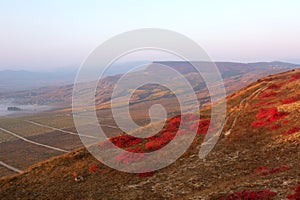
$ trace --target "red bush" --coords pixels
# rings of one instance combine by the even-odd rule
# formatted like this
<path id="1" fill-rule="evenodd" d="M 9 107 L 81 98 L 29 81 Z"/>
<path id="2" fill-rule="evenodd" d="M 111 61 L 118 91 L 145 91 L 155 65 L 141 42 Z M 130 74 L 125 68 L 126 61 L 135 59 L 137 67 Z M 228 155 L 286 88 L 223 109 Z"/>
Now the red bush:
<path id="1" fill-rule="evenodd" d="M 283 166 L 273 168 L 265 167 L 267 166 L 262 166 L 258 168 L 255 169 L 254 172 L 255 173 L 259 175 L 267 175 L 277 173 L 291 169 L 287 166 L 283 165 Z"/>
<path id="2" fill-rule="evenodd" d="M 292 96 L 291 98 L 288 98 L 281 100 L 282 105 L 283 104 L 288 104 L 296 102 L 296 101 Z"/>
<path id="3" fill-rule="evenodd" d="M 97 164 L 93 164 L 89 167 L 88 171 L 91 173 L 93 173 L 100 170 L 99 166 Z"/>
<path id="4" fill-rule="evenodd" d="M 292 128 L 285 132 L 283 135 L 289 135 L 300 131 L 300 128 L 298 127 L 292 127 Z"/>
<path id="5" fill-rule="evenodd" d="M 272 199 L 278 194 L 275 192 L 273 192 L 269 190 L 253 191 L 244 190 L 244 191 L 239 192 L 235 192 L 231 194 L 226 197 L 220 198 L 220 200 L 267 200 Z"/>
<path id="6" fill-rule="evenodd" d="M 170 119 L 165 127 L 165 130 L 172 131 L 178 132 L 177 131 L 180 125 L 181 121 L 181 115 L 178 115 Z"/>
<path id="7" fill-rule="evenodd" d="M 120 148 L 124 148 L 131 147 L 131 146 L 139 144 L 143 142 L 144 141 L 140 138 L 135 137 L 130 135 L 125 134 L 121 134 L 121 135 L 113 137 L 110 138 L 110 141 L 115 145 Z"/>
<path id="8" fill-rule="evenodd" d="M 143 159 L 145 156 L 145 154 L 141 153 L 136 153 L 134 154 L 130 152 L 125 151 L 127 152 L 124 152 L 116 156 L 115 159 L 116 161 L 121 162 L 127 164 L 133 162 L 139 161 Z"/>
<path id="9" fill-rule="evenodd" d="M 278 84 L 272 84 L 267 87 L 267 90 L 280 89 L 281 87 L 284 83 L 280 83 Z"/>
<path id="10" fill-rule="evenodd" d="M 145 146 L 146 150 L 151 151 L 157 150 L 162 148 L 164 146 L 170 141 L 168 140 L 167 140 L 164 138 L 156 138 L 154 139 L 153 139 L 146 143 Z"/>
<path id="11" fill-rule="evenodd" d="M 283 118 L 289 114 L 285 112 L 279 112 L 277 108 L 275 107 L 271 108 L 261 108 L 259 112 L 256 116 L 257 120 L 251 123 L 251 126 L 263 126 L 268 124 L 272 122 L 280 119 Z"/>
<path id="12" fill-rule="evenodd" d="M 261 98 L 265 98 L 274 97 L 278 94 L 275 92 L 266 92 L 262 91 L 261 96 Z"/>
<path id="13" fill-rule="evenodd" d="M 281 103 L 284 104 L 288 104 L 296 102 L 300 100 L 300 95 L 298 95 L 293 97 L 292 97 L 281 100 Z"/>
<path id="14" fill-rule="evenodd" d="M 208 119 L 201 119 L 203 120 L 198 121 L 200 122 L 196 121 L 190 125 L 189 129 L 191 130 L 189 131 L 193 131 L 197 130 L 197 134 L 206 134 L 208 130 L 210 124 L 210 120 Z M 198 126 L 197 128 L 197 124 L 198 122 Z"/>
<path id="15" fill-rule="evenodd" d="M 289 122 L 289 120 L 286 120 L 282 121 L 282 124 L 288 124 Z"/>
<path id="16" fill-rule="evenodd" d="M 295 188 L 294 190 L 294 194 L 291 194 L 287 195 L 287 198 L 293 200 L 300 200 L 300 182 L 298 182 L 298 184 Z"/>
<path id="17" fill-rule="evenodd" d="M 253 122 L 252 121 L 251 126 L 258 127 L 267 125 L 270 123 L 267 121 L 262 121 L 258 120 Z"/>
<path id="18" fill-rule="evenodd" d="M 280 126 L 282 125 L 276 124 L 274 126 L 273 124 L 270 128 L 273 130 L 276 130 L 282 127 Z"/>
<path id="19" fill-rule="evenodd" d="M 127 148 L 126 147 L 126 151 L 134 153 L 144 153 L 145 151 L 142 146 L 136 146 Z"/>
<path id="20" fill-rule="evenodd" d="M 138 173 L 139 178 L 140 177 L 149 177 L 154 175 L 154 171 L 148 171 L 150 172 L 146 172 Z M 146 170 L 145 169 L 145 171 L 146 171 Z"/>
<path id="21" fill-rule="evenodd" d="M 296 74 L 291 76 L 290 81 L 290 82 L 295 81 L 300 79 L 300 73 L 298 73 Z"/>

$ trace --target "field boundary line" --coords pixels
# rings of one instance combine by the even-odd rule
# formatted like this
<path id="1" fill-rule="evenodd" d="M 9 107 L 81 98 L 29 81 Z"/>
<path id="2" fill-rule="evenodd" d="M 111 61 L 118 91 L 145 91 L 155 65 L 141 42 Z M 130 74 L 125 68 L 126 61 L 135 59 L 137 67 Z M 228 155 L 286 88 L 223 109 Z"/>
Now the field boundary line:
<path id="1" fill-rule="evenodd" d="M 14 136 L 26 142 L 34 144 L 40 146 L 55 150 L 66 153 L 69 152 L 69 151 L 55 147 L 40 143 L 30 140 L 15 133 L 0 127 L 0 131 L 1 130 Z"/>
<path id="2" fill-rule="evenodd" d="M 0 161 L 0 165 L 10 170 L 18 173 L 22 173 L 23 171 L 12 166 L 7 164 L 2 161 Z"/>
<path id="3" fill-rule="evenodd" d="M 42 127 L 47 128 L 58 131 L 69 134 L 78 136 L 87 137 L 95 139 L 100 138 L 98 137 L 92 136 L 90 135 L 80 134 L 69 131 L 64 130 L 54 127 L 50 127 L 52 126 L 44 125 L 33 121 L 27 120 L 23 120 L 25 121 L 32 124 Z"/>

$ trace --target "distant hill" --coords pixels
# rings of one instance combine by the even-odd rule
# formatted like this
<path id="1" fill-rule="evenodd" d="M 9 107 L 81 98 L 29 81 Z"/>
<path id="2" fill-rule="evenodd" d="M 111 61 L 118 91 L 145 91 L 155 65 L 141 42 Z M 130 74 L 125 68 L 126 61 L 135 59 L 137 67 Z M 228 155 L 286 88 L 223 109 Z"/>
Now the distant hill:
<path id="1" fill-rule="evenodd" d="M 77 67 L 62 67 L 64 68 L 59 68 L 50 72 L 41 72 L 21 70 L 4 70 L 0 71 L 0 93 L 35 89 L 43 87 L 52 86 L 61 86 L 71 84 L 74 82 L 77 72 Z M 135 62 L 130 62 L 116 63 L 111 65 L 105 73 L 104 76 L 110 76 L 118 74 L 121 74 L 126 72 L 134 67 L 145 64 L 149 63 L 149 61 L 133 61 Z"/>
<path id="2" fill-rule="evenodd" d="M 8 70 L 0 71 L 0 89 L 1 93 L 6 92 L 34 89 L 47 86 L 57 86 L 69 84 L 73 83 L 76 74 L 76 70 L 74 69 L 70 69 L 66 70 L 62 70 L 51 72 L 37 72 L 21 70 L 17 71 L 12 70 Z"/>
<path id="3" fill-rule="evenodd" d="M 226 91 L 229 94 L 254 81 L 255 81 L 261 77 L 285 71 L 299 67 L 299 65 L 280 62 L 269 62 L 247 63 L 221 62 L 215 62 L 224 80 Z M 72 90 L 73 86 L 71 84 L 58 87 L 42 87 L 42 83 L 34 85 L 41 88 L 31 90 L 27 90 L 19 92 L 10 92 L 1 96 L 4 98 L 11 98 L 22 104 L 40 104 L 45 105 L 53 103 L 58 103 L 67 106 L 71 106 Z M 189 63 L 178 61 L 159 61 L 153 63 L 157 63 L 169 66 L 183 74 L 187 80 L 189 80 L 195 91 L 202 100 L 201 103 L 207 103 L 207 99 L 202 99 L 207 96 L 204 92 L 205 88 L 205 84 L 201 77 Z M 112 75 L 105 77 L 99 82 L 96 98 L 97 105 L 104 104 L 109 104 L 112 91 L 116 83 L 122 75 L 118 74 L 116 75 Z M 132 98 L 133 102 L 148 101 L 155 100 L 152 98 L 159 99 L 166 99 L 172 97 L 168 92 L 160 88 L 159 89 L 159 94 L 154 94 L 155 88 L 151 87 L 145 87 L 139 94 L 135 94 Z M 44 80 L 52 80 L 52 84 L 56 80 L 61 80 L 68 81 L 68 79 L 63 79 L 61 74 L 60 78 L 54 79 L 49 75 L 48 79 L 46 78 L 47 74 L 42 74 L 41 77 L 45 77 Z M 153 74 L 160 73 L 157 68 L 153 69 L 151 63 L 149 63 L 147 68 L 148 72 Z M 128 63 L 120 69 L 121 71 L 125 70 L 126 71 L 132 66 Z M 199 65 L 208 64 L 204 62 L 192 62 Z M 130 63 L 136 65 L 146 63 L 142 61 L 138 63 Z M 109 71 L 108 74 L 114 73 L 113 71 Z M 71 81 L 72 77 L 69 77 L 69 81 Z M 17 80 L 12 80 L 12 82 L 17 82 Z M 32 79 L 27 81 L 32 83 Z M 26 74 L 28 72 L 22 72 Z"/>

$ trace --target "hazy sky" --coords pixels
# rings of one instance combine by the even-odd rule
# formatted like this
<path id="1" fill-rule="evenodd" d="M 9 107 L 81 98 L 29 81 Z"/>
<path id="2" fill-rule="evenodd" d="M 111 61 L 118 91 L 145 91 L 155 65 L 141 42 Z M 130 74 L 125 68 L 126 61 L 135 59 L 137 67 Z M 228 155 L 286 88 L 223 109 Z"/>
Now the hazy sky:
<path id="1" fill-rule="evenodd" d="M 84 0 L 80 1 L 72 0 L 0 0 L 0 69 L 36 69 L 40 70 L 59 67 L 78 66 L 89 53 L 102 42 L 113 36 L 122 32 L 140 28 L 160 28 L 173 30 L 184 34 L 199 43 L 207 52 L 213 60 L 236 61 L 250 62 L 255 61 L 268 61 L 279 60 L 300 63 L 300 1 L 296 0 L 251 0 L 247 1 L 233 0 L 149 0 L 129 0 L 125 1 L 107 0 L 103 1 L 95 0 Z"/>

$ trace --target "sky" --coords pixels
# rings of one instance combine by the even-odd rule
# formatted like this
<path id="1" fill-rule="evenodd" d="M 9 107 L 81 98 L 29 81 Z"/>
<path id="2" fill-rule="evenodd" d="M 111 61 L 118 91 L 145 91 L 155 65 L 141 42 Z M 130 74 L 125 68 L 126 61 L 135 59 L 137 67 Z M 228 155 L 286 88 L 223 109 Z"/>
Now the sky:
<path id="1" fill-rule="evenodd" d="M 81 0 L 0 0 L 0 70 L 6 69 L 45 70 L 79 66 L 92 50 L 106 40 L 123 32 L 141 28 L 159 28 L 172 30 L 185 35 L 198 43 L 208 54 L 212 60 L 221 61 L 253 62 L 260 61 L 282 61 L 300 63 L 300 11 L 300 0 L 263 0 L 251 0 L 247 1 L 233 0 L 135 0 L 120 1 L 112 0 Z"/>

